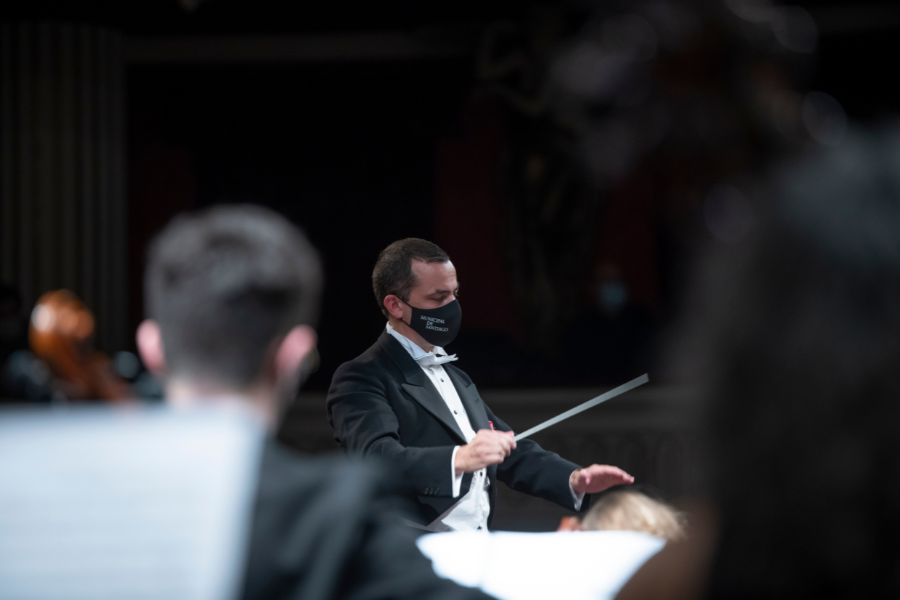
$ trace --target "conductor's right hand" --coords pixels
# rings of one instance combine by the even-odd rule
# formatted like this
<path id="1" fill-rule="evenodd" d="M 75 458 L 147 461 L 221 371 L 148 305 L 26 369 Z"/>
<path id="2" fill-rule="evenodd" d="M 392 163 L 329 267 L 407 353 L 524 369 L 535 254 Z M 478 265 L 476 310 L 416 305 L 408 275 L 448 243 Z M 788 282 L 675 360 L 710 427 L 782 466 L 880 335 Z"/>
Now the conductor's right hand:
<path id="1" fill-rule="evenodd" d="M 454 467 L 458 478 L 462 473 L 474 472 L 493 464 L 500 464 L 516 448 L 516 444 L 513 432 L 505 432 L 483 429 L 478 431 L 475 437 L 467 444 L 460 447 L 456 454 Z"/>

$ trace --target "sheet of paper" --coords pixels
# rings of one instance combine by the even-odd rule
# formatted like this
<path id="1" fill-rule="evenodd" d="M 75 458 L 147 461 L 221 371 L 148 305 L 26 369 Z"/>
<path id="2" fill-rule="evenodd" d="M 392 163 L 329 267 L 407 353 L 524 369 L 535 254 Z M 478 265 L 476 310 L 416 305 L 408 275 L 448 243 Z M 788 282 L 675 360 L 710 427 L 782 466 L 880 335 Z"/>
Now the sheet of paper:
<path id="1" fill-rule="evenodd" d="M 551 533 L 479 532 L 461 532 L 428 534 L 418 538 L 417 544 L 422 553 L 433 561 L 433 568 L 438 575 L 469 587 L 477 587 L 502 600 L 543 600 L 559 598 L 567 600 L 612 600 L 621 588 L 644 563 L 666 545 L 663 540 L 648 534 L 630 531 L 596 531 Z"/>
<path id="2" fill-rule="evenodd" d="M 228 600 L 234 598 L 242 577 L 246 540 L 255 492 L 262 437 L 261 427 L 245 414 L 231 410 L 209 409 L 174 412 L 168 409 L 110 409 L 94 408 L 0 413 L 0 598 L 121 600 L 136 599 Z"/>

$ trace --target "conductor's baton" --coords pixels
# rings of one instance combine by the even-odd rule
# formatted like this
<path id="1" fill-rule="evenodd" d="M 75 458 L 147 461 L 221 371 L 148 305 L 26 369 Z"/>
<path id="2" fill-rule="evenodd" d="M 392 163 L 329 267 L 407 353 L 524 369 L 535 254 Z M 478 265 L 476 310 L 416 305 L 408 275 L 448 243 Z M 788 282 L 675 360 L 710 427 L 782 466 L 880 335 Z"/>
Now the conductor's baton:
<path id="1" fill-rule="evenodd" d="M 515 436 L 516 441 L 523 439 L 584 411 L 631 390 L 649 381 L 648 374 L 644 374 L 620 386 L 554 417 L 526 431 Z"/>

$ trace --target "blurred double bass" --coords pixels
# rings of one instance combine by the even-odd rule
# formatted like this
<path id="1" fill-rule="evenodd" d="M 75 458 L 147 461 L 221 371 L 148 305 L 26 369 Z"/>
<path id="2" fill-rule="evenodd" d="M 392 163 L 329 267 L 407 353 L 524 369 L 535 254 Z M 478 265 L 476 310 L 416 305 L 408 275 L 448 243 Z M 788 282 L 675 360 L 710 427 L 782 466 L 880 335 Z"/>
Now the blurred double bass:
<path id="1" fill-rule="evenodd" d="M 70 400 L 99 400 L 116 401 L 132 398 L 133 394 L 127 381 L 116 373 L 111 359 L 105 354 L 94 349 L 95 320 L 93 314 L 75 294 L 67 290 L 58 290 L 45 293 L 40 297 L 31 314 L 29 330 L 29 343 L 33 353 L 48 366 L 65 397 Z"/>

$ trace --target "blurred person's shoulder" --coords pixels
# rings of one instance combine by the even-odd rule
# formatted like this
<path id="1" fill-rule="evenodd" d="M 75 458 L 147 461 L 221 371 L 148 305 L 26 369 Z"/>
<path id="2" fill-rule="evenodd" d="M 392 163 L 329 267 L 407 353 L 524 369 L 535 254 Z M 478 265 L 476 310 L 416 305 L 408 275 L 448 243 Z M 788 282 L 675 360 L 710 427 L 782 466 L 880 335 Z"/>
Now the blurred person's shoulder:
<path id="1" fill-rule="evenodd" d="M 289 597 L 316 598 L 334 598 L 337 590 L 361 583 L 343 576 L 353 564 L 371 562 L 364 553 L 376 533 L 388 537 L 389 541 L 413 545 L 412 537 L 402 520 L 407 514 L 396 483 L 379 463 L 337 454 L 306 456 L 270 440 L 265 443 L 260 466 L 258 486 L 251 527 L 243 598 L 250 600 L 272 597 L 285 590 L 293 590 Z"/>
<path id="2" fill-rule="evenodd" d="M 400 484 L 380 461 L 374 458 L 356 457 L 337 452 L 317 455 L 305 455 L 272 440 L 264 445 L 259 474 L 258 501 L 273 500 L 285 493 L 295 499 L 299 497 L 341 494 L 345 499 L 343 507 L 354 497 L 370 497 L 374 495 L 392 494 Z"/>

